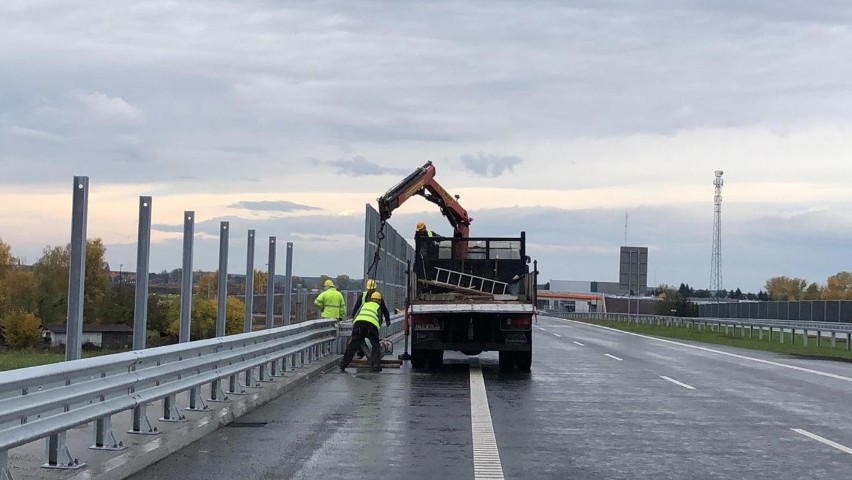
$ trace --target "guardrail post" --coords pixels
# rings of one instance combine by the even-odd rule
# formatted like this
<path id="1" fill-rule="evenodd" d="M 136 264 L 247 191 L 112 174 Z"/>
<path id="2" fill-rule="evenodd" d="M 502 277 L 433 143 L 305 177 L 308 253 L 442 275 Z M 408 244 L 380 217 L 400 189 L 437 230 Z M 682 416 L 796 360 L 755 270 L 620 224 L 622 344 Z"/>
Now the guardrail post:
<path id="1" fill-rule="evenodd" d="M 821 345 L 821 330 L 817 329 L 817 333 L 816 340 L 817 347 L 820 347 Z"/>
<path id="2" fill-rule="evenodd" d="M 94 423 L 93 438 L 93 444 L 89 449 L 118 451 L 126 448 L 123 443 L 117 440 L 112 430 L 111 421 L 111 417 L 107 416 L 96 420 Z"/>
<path id="3" fill-rule="evenodd" d="M 785 333 L 783 327 L 782 327 L 780 328 L 779 329 L 779 340 L 780 344 L 782 344 L 784 343 L 784 339 Z"/>
<path id="4" fill-rule="evenodd" d="M 46 453 L 48 462 L 42 465 L 43 468 L 56 469 L 77 469 L 87 465 L 72 456 L 66 444 L 66 432 L 63 432 L 53 435 L 47 438 L 47 444 Z"/>
<path id="5" fill-rule="evenodd" d="M 791 345 L 795 345 L 795 340 L 796 330 L 795 328 L 791 328 Z"/>
<path id="6" fill-rule="evenodd" d="M 9 467 L 8 458 L 8 450 L 0 451 L 0 480 L 13 480 Z"/>
<path id="7" fill-rule="evenodd" d="M 194 411 L 206 411 L 208 407 L 204 402 L 200 395 L 200 387 L 192 387 L 190 390 L 190 396 L 189 405 L 185 410 Z"/>
<path id="8" fill-rule="evenodd" d="M 168 422 L 178 422 L 185 419 L 185 416 L 180 413 L 176 406 L 176 399 L 174 395 L 163 398 L 163 417 L 158 420 Z"/>
<path id="9" fill-rule="evenodd" d="M 837 332 L 833 331 L 831 333 L 831 349 L 836 348 L 836 333 Z"/>
<path id="10" fill-rule="evenodd" d="M 131 429 L 127 432 L 131 434 L 150 435 L 155 435 L 160 433 L 156 427 L 152 425 L 148 419 L 146 411 L 146 405 L 140 405 L 136 407 L 135 406 L 133 415 Z"/>
<path id="11" fill-rule="evenodd" d="M 846 350 L 852 350 L 852 333 L 847 333 L 846 336 Z"/>
<path id="12" fill-rule="evenodd" d="M 808 329 L 804 329 L 803 332 L 803 346 L 806 347 L 808 346 L 808 337 L 809 333 Z"/>
<path id="13" fill-rule="evenodd" d="M 763 336 L 764 328 L 761 324 L 761 326 L 759 326 L 759 331 L 758 338 L 759 340 L 763 340 Z M 771 342 L 771 337 L 770 340 Z"/>

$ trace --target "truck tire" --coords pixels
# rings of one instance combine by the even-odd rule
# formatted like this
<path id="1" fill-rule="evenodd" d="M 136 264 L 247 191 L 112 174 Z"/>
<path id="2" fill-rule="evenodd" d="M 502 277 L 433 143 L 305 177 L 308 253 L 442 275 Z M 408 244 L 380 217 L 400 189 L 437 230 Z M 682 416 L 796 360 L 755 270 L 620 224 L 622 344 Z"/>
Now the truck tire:
<path id="1" fill-rule="evenodd" d="M 427 356 L 429 367 L 436 369 L 441 368 L 443 362 L 443 358 L 444 350 L 429 350 Z"/>
<path id="2" fill-rule="evenodd" d="M 411 364 L 412 368 L 417 369 L 422 369 L 426 367 L 427 351 L 420 349 L 412 349 L 411 354 Z"/>
<path id="3" fill-rule="evenodd" d="M 499 351 L 499 367 L 502 372 L 507 372 L 511 371 L 514 367 L 515 361 L 515 352 L 511 351 Z"/>
<path id="4" fill-rule="evenodd" d="M 515 352 L 515 362 L 517 369 L 521 372 L 527 373 L 531 371 L 532 356 L 532 352 L 520 351 Z"/>

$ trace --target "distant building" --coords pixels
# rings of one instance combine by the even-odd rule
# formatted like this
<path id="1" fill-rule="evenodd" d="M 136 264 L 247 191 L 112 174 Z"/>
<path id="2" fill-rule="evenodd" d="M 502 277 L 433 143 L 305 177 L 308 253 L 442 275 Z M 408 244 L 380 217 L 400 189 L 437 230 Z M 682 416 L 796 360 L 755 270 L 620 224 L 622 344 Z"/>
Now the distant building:
<path id="1" fill-rule="evenodd" d="M 538 303 L 537 308 L 553 312 L 578 313 L 607 312 L 604 300 L 604 295 L 598 294 L 568 293 L 548 291 L 540 291 L 537 293 Z"/>
<path id="2" fill-rule="evenodd" d="M 129 348 L 132 344 L 132 339 L 133 329 L 125 325 L 100 325 L 84 324 L 82 330 L 82 344 L 90 343 L 98 347 L 112 349 Z M 43 326 L 42 335 L 45 343 L 53 347 L 65 345 L 67 340 L 67 325 L 62 324 Z"/>
<path id="3" fill-rule="evenodd" d="M 627 295 L 645 295 L 647 291 L 648 247 L 640 247 L 622 246 L 620 250 L 619 285 L 620 292 Z"/>

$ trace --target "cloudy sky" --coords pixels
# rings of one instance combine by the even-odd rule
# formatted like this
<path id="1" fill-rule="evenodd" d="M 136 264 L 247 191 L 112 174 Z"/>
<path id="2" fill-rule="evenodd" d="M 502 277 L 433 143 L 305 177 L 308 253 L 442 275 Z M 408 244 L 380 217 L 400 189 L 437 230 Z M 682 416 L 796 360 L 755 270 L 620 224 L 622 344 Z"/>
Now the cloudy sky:
<path id="1" fill-rule="evenodd" d="M 231 221 L 231 271 L 244 271 L 245 230 L 255 228 L 259 236 L 257 258 L 265 258 L 267 235 L 295 243 L 294 273 L 362 276 L 364 206 L 428 160 L 435 162 L 438 179 L 473 215 L 472 235 L 515 235 L 525 229 L 544 279 L 617 281 L 619 246 L 625 243 L 625 210 L 629 218 L 627 244 L 649 246 L 649 282 L 709 286 L 713 217 L 713 171 L 723 169 L 723 287 L 757 291 L 771 275 L 791 275 L 822 283 L 831 274 L 852 268 L 852 5 L 847 1 L 532 1 L 224 1 L 2 0 L 0 12 L 0 235 L 18 256 L 34 262 L 45 246 L 69 241 L 72 175 L 90 176 L 89 235 L 106 241 L 110 265 L 134 270 L 138 196 L 153 195 L 154 229 L 151 268 L 155 271 L 180 267 L 182 211 L 197 212 L 196 268 L 216 269 L 218 222 Z M 441 234 L 450 228 L 427 201 L 414 197 L 390 221 L 402 233 L 422 219 Z"/>

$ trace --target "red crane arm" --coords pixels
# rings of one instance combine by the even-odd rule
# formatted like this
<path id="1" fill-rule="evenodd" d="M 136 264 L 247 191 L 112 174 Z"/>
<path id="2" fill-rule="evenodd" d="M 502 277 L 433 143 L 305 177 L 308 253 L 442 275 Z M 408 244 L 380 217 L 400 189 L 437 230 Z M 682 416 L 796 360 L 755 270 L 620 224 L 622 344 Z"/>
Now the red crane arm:
<path id="1" fill-rule="evenodd" d="M 469 238 L 469 227 L 472 220 L 465 209 L 458 203 L 457 198 L 450 195 L 434 178 L 436 169 L 430 160 L 411 174 L 398 184 L 386 192 L 378 201 L 380 215 L 383 220 L 389 219 L 393 211 L 414 195 L 420 195 L 440 208 L 442 214 L 447 218 L 454 230 L 454 238 Z"/>

